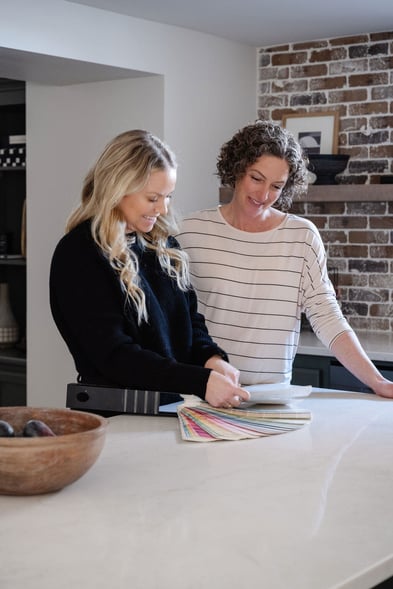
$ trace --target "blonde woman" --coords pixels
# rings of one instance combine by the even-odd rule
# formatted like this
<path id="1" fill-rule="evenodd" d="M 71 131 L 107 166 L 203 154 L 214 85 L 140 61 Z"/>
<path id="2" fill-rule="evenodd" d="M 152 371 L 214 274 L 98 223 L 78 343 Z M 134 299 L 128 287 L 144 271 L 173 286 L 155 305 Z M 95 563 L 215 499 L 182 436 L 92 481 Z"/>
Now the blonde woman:
<path id="1" fill-rule="evenodd" d="M 171 200 L 176 181 L 176 162 L 173 153 L 161 140 L 144 130 L 132 130 L 118 135 L 108 144 L 85 180 L 80 204 L 68 221 L 65 235 L 57 246 L 52 259 L 50 278 L 50 302 L 54 320 L 74 359 L 79 381 L 85 384 L 125 387 L 135 389 L 195 394 L 217 407 L 238 406 L 249 394 L 238 386 L 239 371 L 228 363 L 227 355 L 209 336 L 203 316 L 198 313 L 196 295 L 190 284 L 187 258 L 172 235 L 177 231 Z"/>

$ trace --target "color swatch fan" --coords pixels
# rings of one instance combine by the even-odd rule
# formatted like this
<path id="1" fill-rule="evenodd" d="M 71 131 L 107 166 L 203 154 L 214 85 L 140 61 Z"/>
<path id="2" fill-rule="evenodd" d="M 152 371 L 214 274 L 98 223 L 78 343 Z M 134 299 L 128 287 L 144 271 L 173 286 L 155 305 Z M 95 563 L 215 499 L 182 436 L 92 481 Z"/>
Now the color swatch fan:
<path id="1" fill-rule="evenodd" d="M 243 409 L 221 409 L 215 408 L 202 400 L 192 403 L 184 403 L 177 408 L 182 438 L 189 441 L 205 442 L 223 440 L 237 440 L 281 434 L 301 428 L 311 420 L 311 413 L 307 410 L 294 409 L 285 407 L 278 409 L 268 408 L 257 405 Z"/>

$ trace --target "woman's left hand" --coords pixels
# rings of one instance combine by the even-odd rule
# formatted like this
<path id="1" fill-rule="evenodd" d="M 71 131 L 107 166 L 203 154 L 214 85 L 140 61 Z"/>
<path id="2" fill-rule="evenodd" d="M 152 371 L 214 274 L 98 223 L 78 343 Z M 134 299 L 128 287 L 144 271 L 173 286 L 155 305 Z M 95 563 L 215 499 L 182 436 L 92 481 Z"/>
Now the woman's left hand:
<path id="1" fill-rule="evenodd" d="M 216 371 L 230 379 L 233 384 L 238 385 L 239 381 L 240 371 L 236 368 L 224 360 L 221 356 L 215 355 L 210 358 L 205 364 L 204 367 Z"/>

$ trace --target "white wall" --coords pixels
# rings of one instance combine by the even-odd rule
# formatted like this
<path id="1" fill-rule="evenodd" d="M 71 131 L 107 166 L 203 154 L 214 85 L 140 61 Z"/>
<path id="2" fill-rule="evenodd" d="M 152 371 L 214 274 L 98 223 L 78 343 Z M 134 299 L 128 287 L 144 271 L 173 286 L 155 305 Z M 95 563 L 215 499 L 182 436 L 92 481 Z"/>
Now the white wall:
<path id="1" fill-rule="evenodd" d="M 209 35 L 117 14 L 59 0 L 2 0 L 0 24 L 0 42 L 3 47 L 118 67 L 164 75 L 164 137 L 178 154 L 181 168 L 178 183 L 179 200 L 186 210 L 215 202 L 217 194 L 214 172 L 214 164 L 219 146 L 238 128 L 256 117 L 256 49 Z"/>
<path id="2" fill-rule="evenodd" d="M 179 177 L 175 195 L 180 210 L 184 212 L 217 203 L 218 187 L 214 172 L 218 149 L 237 129 L 256 117 L 256 49 L 215 37 L 112 13 L 58 0 L 2 0 L 0 24 L 1 47 L 15 51 L 15 78 L 28 80 L 28 152 L 27 236 L 28 256 L 28 404 L 64 405 L 65 383 L 75 377 L 68 353 L 58 336 L 49 313 L 47 288 L 50 257 L 56 240 L 79 193 L 81 179 L 105 142 L 115 134 L 132 126 L 146 126 L 166 140 L 176 152 L 179 162 Z M 70 59 L 157 74 L 147 78 L 61 87 L 39 86 L 29 74 L 28 53 Z"/>
<path id="3" fill-rule="evenodd" d="M 79 200 L 83 178 L 107 142 L 119 132 L 136 127 L 148 128 L 160 136 L 163 131 L 163 80 L 161 76 L 58 87 L 31 84 L 27 84 L 27 137 L 35 139 L 28 141 L 27 151 L 28 155 L 27 168 L 29 195 L 27 207 L 28 229 L 28 262 L 27 266 L 28 304 L 27 328 L 28 370 L 28 405 L 63 406 L 65 399 L 65 383 L 75 381 L 75 369 L 71 357 L 52 320 L 49 305 L 48 279 L 51 257 L 56 244 L 64 233 L 65 221 Z"/>

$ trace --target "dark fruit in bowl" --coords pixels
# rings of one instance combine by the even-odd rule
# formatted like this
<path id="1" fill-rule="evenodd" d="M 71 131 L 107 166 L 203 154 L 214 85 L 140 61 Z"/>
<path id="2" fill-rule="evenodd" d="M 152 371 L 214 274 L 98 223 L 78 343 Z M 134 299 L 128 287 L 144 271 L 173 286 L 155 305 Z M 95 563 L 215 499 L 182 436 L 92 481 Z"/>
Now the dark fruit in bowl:
<path id="1" fill-rule="evenodd" d="M 1 420 L 0 421 L 0 437 L 14 437 L 15 433 L 13 428 L 7 421 Z"/>
<path id="2" fill-rule="evenodd" d="M 23 429 L 23 437 L 35 437 L 54 436 L 56 435 L 48 425 L 46 425 L 43 421 L 39 420 L 29 420 L 25 425 Z"/>
<path id="3" fill-rule="evenodd" d="M 21 406 L 0 407 L 0 419 L 9 423 L 17 434 L 13 437 L 0 437 L 0 495 L 34 495 L 58 491 L 82 477 L 93 465 L 99 457 L 104 444 L 108 420 L 98 415 L 69 409 Z M 40 421 L 52 430 L 57 435 L 36 435 L 29 437 L 23 436 L 23 429 L 29 421 Z M 37 422 L 32 430 L 37 434 Z M 39 431 L 43 431 L 40 425 Z"/>

